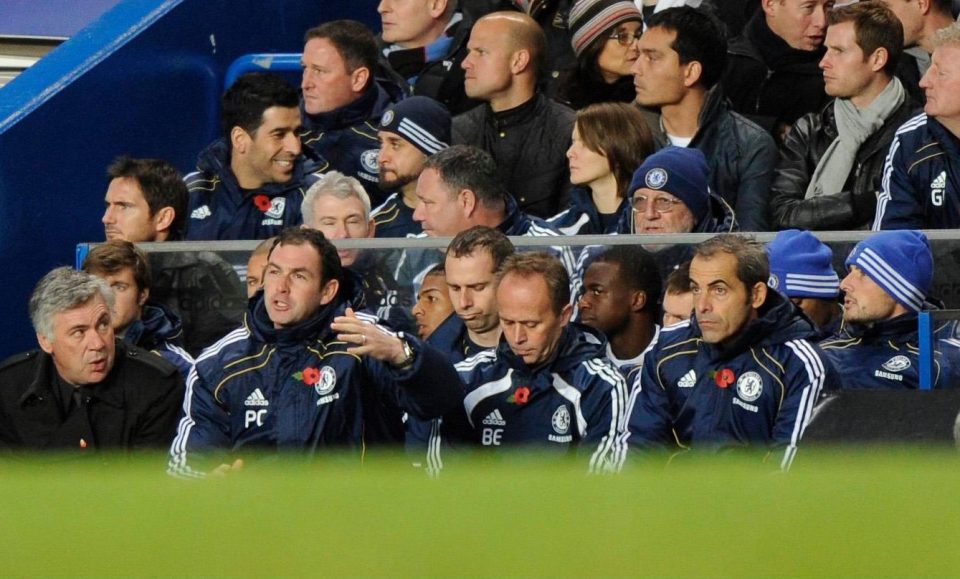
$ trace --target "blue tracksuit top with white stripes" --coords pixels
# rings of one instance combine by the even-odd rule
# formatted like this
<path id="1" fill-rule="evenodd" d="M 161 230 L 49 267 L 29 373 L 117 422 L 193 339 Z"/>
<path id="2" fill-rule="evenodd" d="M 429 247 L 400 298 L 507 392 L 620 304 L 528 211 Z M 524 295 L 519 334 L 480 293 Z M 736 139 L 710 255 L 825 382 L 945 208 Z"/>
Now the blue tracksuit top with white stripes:
<path id="1" fill-rule="evenodd" d="M 625 434 L 632 449 L 689 447 L 713 449 L 755 445 L 786 447 L 780 467 L 789 466 L 822 389 L 833 384 L 834 372 L 812 340 L 816 336 L 813 324 L 788 300 L 776 291 L 768 291 L 766 300 L 759 310 L 759 317 L 749 322 L 731 342 L 723 346 L 705 343 L 695 319 L 662 329 L 657 347 L 646 354 L 642 371 L 631 392 L 631 410 Z"/>
<path id="2" fill-rule="evenodd" d="M 267 183 L 255 190 L 245 190 L 241 188 L 231 168 L 231 154 L 224 139 L 219 139 L 207 147 L 198 157 L 197 170 L 183 177 L 189 192 L 189 203 L 185 239 L 190 240 L 233 240 L 264 239 L 277 235 L 285 227 L 302 223 L 301 206 L 306 191 L 329 166 L 324 162 L 306 161 L 302 156 L 297 158 L 291 180 L 285 183 Z"/>
<path id="3" fill-rule="evenodd" d="M 842 333 L 819 343 L 825 355 L 835 367 L 844 369 L 839 375 L 840 386 L 845 389 L 919 389 L 919 355 L 918 316 L 916 312 L 909 312 L 893 319 L 876 322 L 869 326 L 858 324 L 844 324 Z M 960 387 L 960 344 L 949 335 L 955 327 L 953 323 L 945 323 L 934 333 L 939 339 L 935 345 L 933 370 L 934 388 Z"/>
<path id="4" fill-rule="evenodd" d="M 935 119 L 922 113 L 903 124 L 896 132 L 884 165 L 873 230 L 912 229 L 943 229 L 960 227 L 960 140 Z"/>
<path id="5" fill-rule="evenodd" d="M 416 353 L 412 367 L 400 370 L 368 356 L 359 357 L 346 351 L 353 345 L 338 340 L 330 325 L 334 317 L 343 314 L 349 302 L 342 298 L 325 307 L 314 317 L 291 328 L 275 329 L 266 314 L 262 292 L 253 298 L 243 325 L 206 350 L 198 358 L 189 379 L 184 404 L 184 413 L 171 449 L 170 470 L 172 474 L 197 475 L 194 455 L 212 454 L 253 449 L 297 451 L 311 454 L 325 447 L 355 448 L 378 442 L 401 442 L 403 438 L 402 413 L 425 419 L 436 417 L 460 405 L 464 391 L 456 373 L 443 354 L 410 336 L 404 336 Z"/>
<path id="6" fill-rule="evenodd" d="M 485 350 L 458 363 L 456 367 L 467 388 L 464 408 L 476 442 L 486 447 L 501 449 L 526 445 L 577 453 L 588 458 L 591 471 L 616 471 L 622 455 L 617 434 L 625 414 L 627 394 L 625 379 L 604 356 L 605 344 L 601 337 L 585 326 L 570 322 L 564 329 L 554 353 L 548 361 L 532 368 L 513 352 L 504 337 L 496 350 Z"/>

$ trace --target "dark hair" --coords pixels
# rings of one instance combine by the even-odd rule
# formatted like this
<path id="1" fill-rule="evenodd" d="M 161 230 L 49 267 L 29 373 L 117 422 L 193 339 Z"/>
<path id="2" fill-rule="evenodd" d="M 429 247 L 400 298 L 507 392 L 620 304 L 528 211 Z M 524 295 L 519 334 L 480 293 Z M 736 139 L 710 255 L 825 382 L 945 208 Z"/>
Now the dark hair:
<path id="1" fill-rule="evenodd" d="M 737 276 L 745 285 L 748 291 L 758 282 L 766 284 L 770 275 L 768 256 L 763 246 L 752 237 L 736 234 L 719 234 L 695 246 L 694 257 L 700 257 L 709 258 L 720 252 L 731 254 L 737 259 Z"/>
<path id="2" fill-rule="evenodd" d="M 716 17 L 708 12 L 686 6 L 664 10 L 651 16 L 647 21 L 648 29 L 660 26 L 677 34 L 671 46 L 678 54 L 680 63 L 685 64 L 696 61 L 701 64 L 702 71 L 700 82 L 705 89 L 710 89 L 718 82 L 725 70 L 727 61 L 727 43 L 725 27 Z"/>
<path id="3" fill-rule="evenodd" d="M 545 252 L 517 252 L 505 258 L 496 276 L 498 285 L 509 273 L 524 278 L 536 275 L 541 275 L 547 286 L 554 312 L 559 315 L 563 309 L 570 301 L 569 275 L 557 257 Z"/>
<path id="4" fill-rule="evenodd" d="M 175 240 L 182 238 L 185 227 L 189 193 L 182 176 L 176 168 L 166 161 L 158 159 L 137 159 L 126 156 L 120 156 L 114 160 L 107 170 L 108 179 L 127 178 L 135 180 L 149 208 L 151 217 L 164 207 L 171 207 L 174 211 L 174 218 L 170 228 L 170 238 Z"/>
<path id="5" fill-rule="evenodd" d="M 652 254 L 640 246 L 617 245 L 607 249 L 595 259 L 594 263 L 602 262 L 619 265 L 619 277 L 629 289 L 643 291 L 647 299 L 643 310 L 656 314 L 662 290 L 662 281 L 656 261 Z"/>
<path id="6" fill-rule="evenodd" d="M 126 268 L 131 268 L 133 272 L 133 277 L 139 291 L 150 289 L 152 282 L 149 261 L 146 255 L 131 242 L 124 240 L 115 239 L 96 246 L 90 250 L 82 265 L 83 271 L 99 276 L 116 274 Z"/>
<path id="7" fill-rule="evenodd" d="M 690 279 L 689 275 L 690 265 L 690 261 L 685 261 L 674 270 L 668 274 L 665 283 L 664 291 L 666 294 L 675 295 L 687 293 L 690 291 Z"/>
<path id="8" fill-rule="evenodd" d="M 449 244 L 446 251 L 446 257 L 452 257 L 456 258 L 473 255 L 479 250 L 486 250 L 490 255 L 494 264 L 494 271 L 498 270 L 506 257 L 515 253 L 515 247 L 506 235 L 497 229 L 478 225 L 470 228 L 457 234 Z"/>
<path id="9" fill-rule="evenodd" d="M 234 127 L 239 127 L 252 136 L 262 124 L 264 111 L 272 107 L 295 108 L 299 107 L 299 95 L 298 90 L 277 74 L 265 72 L 254 72 L 241 75 L 222 97 L 221 130 L 229 146 L 231 141 L 230 134 Z"/>
<path id="10" fill-rule="evenodd" d="M 359 68 L 366 68 L 369 72 L 368 84 L 372 82 L 377 69 L 378 53 L 376 38 L 371 30 L 363 24 L 354 20 L 337 20 L 324 23 L 310 29 L 305 34 L 304 43 L 314 39 L 327 39 L 335 48 L 344 62 L 346 70 L 350 75 Z"/>
<path id="11" fill-rule="evenodd" d="M 453 145 L 429 157 L 424 164 L 423 170 L 432 169 L 438 172 L 442 182 L 455 193 L 465 189 L 471 190 L 485 207 L 492 210 L 499 210 L 505 206 L 507 193 L 500 179 L 499 171 L 495 162 L 489 153 L 476 147 L 467 145 Z"/>
<path id="12" fill-rule="evenodd" d="M 654 152 L 655 146 L 652 133 L 641 112 L 633 104 L 606 102 L 591 105 L 577 112 L 575 125 L 582 141 L 589 149 L 606 157 L 616 180 L 618 196 L 625 197 L 634 173 L 643 162 L 645 158 Z"/>
<path id="13" fill-rule="evenodd" d="M 888 60 L 883 70 L 889 75 L 894 75 L 902 53 L 904 38 L 903 26 L 896 14 L 882 2 L 871 0 L 856 3 L 827 11 L 827 22 L 829 26 L 845 22 L 852 22 L 854 27 L 856 42 L 863 52 L 865 62 L 879 47 L 885 49 L 888 55 Z"/>
<path id="14" fill-rule="evenodd" d="M 952 0 L 932 0 L 931 4 L 937 12 L 943 13 L 953 18 L 953 4 Z"/>
<path id="15" fill-rule="evenodd" d="M 336 247 L 318 230 L 296 226 L 284 228 L 274 242 L 269 255 L 280 245 L 312 245 L 317 251 L 321 258 L 321 288 L 331 280 L 342 281 L 342 267 Z"/>

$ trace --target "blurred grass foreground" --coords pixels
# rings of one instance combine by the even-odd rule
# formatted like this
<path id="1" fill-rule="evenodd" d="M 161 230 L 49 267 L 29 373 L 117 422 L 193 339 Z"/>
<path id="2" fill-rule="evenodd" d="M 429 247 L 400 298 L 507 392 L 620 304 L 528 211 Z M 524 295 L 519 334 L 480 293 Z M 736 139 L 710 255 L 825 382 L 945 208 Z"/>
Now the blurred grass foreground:
<path id="1" fill-rule="evenodd" d="M 804 449 L 790 473 L 779 473 L 753 456 L 699 457 L 662 464 L 640 464 L 616 476 L 588 476 L 578 464 L 537 456 L 495 462 L 479 457 L 431 478 L 399 456 L 367 460 L 363 465 L 341 458 L 306 463 L 279 458 L 256 461 L 226 478 L 186 481 L 164 475 L 165 456 L 77 461 L 0 460 L 0 544 L 3 548 L 3 576 L 130 577 L 298 576 L 323 577 L 597 577 L 690 576 L 733 577 L 807 576 L 824 577 L 960 576 L 960 462 L 955 451 L 875 448 L 850 452 Z"/>

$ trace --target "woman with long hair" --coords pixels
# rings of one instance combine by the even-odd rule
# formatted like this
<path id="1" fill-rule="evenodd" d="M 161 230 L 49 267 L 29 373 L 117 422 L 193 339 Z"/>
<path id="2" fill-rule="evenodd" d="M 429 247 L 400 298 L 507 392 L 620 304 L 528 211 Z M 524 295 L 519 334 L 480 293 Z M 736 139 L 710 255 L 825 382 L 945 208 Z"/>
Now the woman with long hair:
<path id="1" fill-rule="evenodd" d="M 571 183 L 575 186 L 570 190 L 570 208 L 547 221 L 567 235 L 612 233 L 617 231 L 617 225 L 623 213 L 630 210 L 626 195 L 633 173 L 654 150 L 652 134 L 640 111 L 632 105 L 621 103 L 597 103 L 578 111 L 572 134 L 572 143 L 567 152 Z"/>
<path id="2" fill-rule="evenodd" d="M 600 102 L 633 102 L 635 95 L 631 67 L 638 57 L 637 41 L 642 33 L 642 14 L 631 0 L 578 0 L 570 11 L 568 20 L 572 46 L 576 59 L 571 69 L 565 71 L 558 83 L 556 99 L 578 110 L 588 105 Z"/>

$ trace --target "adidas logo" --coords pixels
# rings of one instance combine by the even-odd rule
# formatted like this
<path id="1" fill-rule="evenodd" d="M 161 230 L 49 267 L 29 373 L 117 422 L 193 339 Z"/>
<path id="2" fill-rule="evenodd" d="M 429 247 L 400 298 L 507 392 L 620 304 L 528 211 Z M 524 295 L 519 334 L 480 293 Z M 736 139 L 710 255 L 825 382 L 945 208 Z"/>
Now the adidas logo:
<path id="1" fill-rule="evenodd" d="M 493 411 L 487 417 L 483 419 L 482 424 L 490 426 L 505 426 L 506 423 L 501 414 L 498 408 Z"/>
<path id="2" fill-rule="evenodd" d="M 194 210 L 191 214 L 191 219 L 203 220 L 212 215 L 212 213 L 207 205 L 204 205 Z"/>
<path id="3" fill-rule="evenodd" d="M 244 405 L 248 407 L 252 406 L 259 407 L 264 407 L 269 406 L 269 402 L 264 396 L 259 388 L 256 388 L 246 399 Z"/>
<path id="4" fill-rule="evenodd" d="M 943 171 L 931 182 L 930 187 L 932 189 L 942 189 L 946 188 L 947 175 L 945 171 Z"/>
<path id="5" fill-rule="evenodd" d="M 695 386 L 697 379 L 695 371 L 691 369 L 678 381 L 678 387 L 683 388 L 691 388 Z"/>

